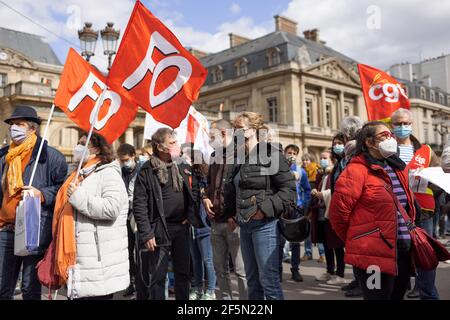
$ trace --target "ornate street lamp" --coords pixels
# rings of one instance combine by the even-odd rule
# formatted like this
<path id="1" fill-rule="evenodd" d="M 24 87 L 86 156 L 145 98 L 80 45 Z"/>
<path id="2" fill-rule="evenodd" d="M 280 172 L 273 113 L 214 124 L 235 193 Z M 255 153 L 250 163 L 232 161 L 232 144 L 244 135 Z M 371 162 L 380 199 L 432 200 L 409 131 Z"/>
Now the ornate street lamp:
<path id="1" fill-rule="evenodd" d="M 112 22 L 107 22 L 107 27 L 106 25 L 105 29 L 101 30 L 101 37 L 103 42 L 104 54 L 108 56 L 108 70 L 110 70 L 111 66 L 111 64 L 112 56 L 116 54 L 117 45 L 120 34 L 120 30 L 115 30 L 113 27 L 114 23 Z"/>
<path id="2" fill-rule="evenodd" d="M 91 56 L 95 56 L 95 52 L 96 42 L 98 38 L 98 31 L 94 31 L 92 28 L 92 23 L 88 22 L 85 22 L 85 25 L 82 30 L 79 30 L 78 33 L 80 41 L 82 51 L 81 55 L 86 57 L 86 61 L 89 61 Z"/>
<path id="3" fill-rule="evenodd" d="M 433 112 L 432 117 L 432 123 L 434 127 L 434 131 L 438 133 L 441 137 L 441 149 L 442 151 L 444 147 L 446 142 L 444 138 L 446 135 L 450 133 L 450 114 L 445 112 L 441 110 L 437 111 L 439 110 Z"/>

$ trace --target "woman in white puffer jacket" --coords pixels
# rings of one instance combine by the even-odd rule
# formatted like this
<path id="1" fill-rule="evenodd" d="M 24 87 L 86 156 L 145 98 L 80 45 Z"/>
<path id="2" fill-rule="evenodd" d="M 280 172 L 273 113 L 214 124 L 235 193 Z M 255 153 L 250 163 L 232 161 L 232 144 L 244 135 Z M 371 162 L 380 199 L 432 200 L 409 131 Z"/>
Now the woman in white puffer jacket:
<path id="1" fill-rule="evenodd" d="M 128 201 L 126 189 L 121 176 L 120 164 L 114 160 L 114 151 L 101 135 L 93 134 L 89 146 L 90 155 L 88 159 L 92 164 L 97 158 L 101 161 L 84 167 L 81 173 L 84 178 L 78 186 L 70 184 L 67 193 L 70 203 L 74 210 L 76 250 L 76 265 L 70 270 L 67 284 L 67 296 L 71 299 L 112 299 L 115 292 L 125 290 L 129 284 L 129 269 L 127 227 Z"/>

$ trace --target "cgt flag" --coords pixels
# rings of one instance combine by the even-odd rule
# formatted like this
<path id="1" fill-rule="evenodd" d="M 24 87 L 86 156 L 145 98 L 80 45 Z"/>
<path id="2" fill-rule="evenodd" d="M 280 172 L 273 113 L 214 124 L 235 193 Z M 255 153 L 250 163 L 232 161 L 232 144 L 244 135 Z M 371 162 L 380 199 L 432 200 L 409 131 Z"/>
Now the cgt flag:
<path id="1" fill-rule="evenodd" d="M 105 138 L 110 143 L 116 140 L 127 129 L 129 125 L 135 118 L 137 111 L 137 105 L 132 103 L 119 95 L 118 93 L 106 88 L 106 78 L 98 70 L 83 59 L 72 47 L 69 51 L 56 95 L 54 103 L 65 112 L 67 116 L 85 131 L 89 131 L 94 120 L 95 114 L 94 108 L 98 100 L 100 108 L 94 126 L 94 130 Z M 105 90 L 104 94 L 101 93 Z"/>
<path id="2" fill-rule="evenodd" d="M 362 64 L 358 64 L 358 67 L 361 81 L 361 85 L 365 101 L 369 121 L 378 120 L 388 121 L 392 113 L 401 107 L 408 109 L 410 108 L 410 102 L 401 84 L 397 80 L 386 73 L 373 67 Z"/>
<path id="3" fill-rule="evenodd" d="M 155 120 L 174 128 L 178 127 L 188 112 L 191 105 L 198 97 L 199 91 L 205 80 L 207 72 L 200 62 L 185 49 L 171 31 L 144 6 L 139 0 L 135 5 L 119 48 L 108 78 L 108 84 L 111 88 L 135 103 L 152 115 Z"/>

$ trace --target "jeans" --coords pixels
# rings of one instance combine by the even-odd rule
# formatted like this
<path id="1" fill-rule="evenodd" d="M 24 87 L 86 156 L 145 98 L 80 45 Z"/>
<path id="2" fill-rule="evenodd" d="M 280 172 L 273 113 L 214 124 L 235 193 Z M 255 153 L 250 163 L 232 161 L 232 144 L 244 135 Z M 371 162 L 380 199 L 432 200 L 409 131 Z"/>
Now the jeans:
<path id="1" fill-rule="evenodd" d="M 279 261 L 279 265 L 280 275 L 282 272 L 282 262 L 284 254 L 284 249 L 286 242 L 290 248 L 292 256 L 291 257 L 291 272 L 298 271 L 299 271 L 300 261 L 300 243 L 290 243 L 286 241 L 282 235 L 280 235 L 280 240 Z"/>
<path id="2" fill-rule="evenodd" d="M 311 235 L 309 234 L 307 239 L 304 241 L 305 251 L 305 255 L 312 257 L 313 253 L 312 252 L 312 248 Z M 317 246 L 319 251 L 319 255 L 322 256 L 326 255 L 325 254 L 325 251 L 324 246 L 322 243 L 318 243 Z"/>
<path id="3" fill-rule="evenodd" d="M 166 246 L 156 247 L 155 252 L 150 252 L 140 251 L 140 275 L 143 286 L 147 288 L 145 297 L 140 295 L 137 299 L 160 300 L 165 300 L 167 294 L 165 294 L 169 255 L 172 257 L 175 280 L 175 296 L 176 300 L 189 300 L 190 272 L 190 252 L 189 243 L 190 239 L 189 226 L 180 224 L 168 224 L 168 229 L 171 242 L 171 246 Z"/>
<path id="4" fill-rule="evenodd" d="M 280 284 L 279 263 L 279 248 L 280 236 L 277 224 L 278 219 L 264 219 L 262 220 L 251 220 L 245 223 L 240 223 L 241 229 L 241 246 L 247 279 L 248 289 L 248 298 L 252 300 L 284 300 L 283 292 Z"/>
<path id="5" fill-rule="evenodd" d="M 248 300 L 247 283 L 243 260 L 241 251 L 239 231 L 238 227 L 232 231 L 231 230 L 226 222 L 217 222 L 211 221 L 211 241 L 213 252 L 213 261 L 219 288 L 219 299 L 227 300 L 232 299 L 231 282 L 230 274 L 229 257 L 230 255 L 234 266 L 234 270 L 237 277 L 238 282 L 239 300 Z"/>
<path id="6" fill-rule="evenodd" d="M 22 295 L 24 300 L 41 300 L 41 285 L 37 277 L 36 265 L 43 257 L 43 255 L 32 255 L 23 257 L 15 256 L 14 253 L 14 232 L 8 231 L 0 231 L 0 300 L 12 300 L 14 296 L 14 292 L 21 267 L 22 265 Z"/>
<path id="7" fill-rule="evenodd" d="M 208 282 L 207 291 L 209 294 L 214 293 L 215 288 L 216 284 L 216 276 L 213 263 L 213 258 L 211 240 L 210 234 L 192 239 L 191 246 L 191 253 L 193 260 L 193 274 L 194 272 L 193 288 L 196 288 L 198 293 L 199 292 L 203 293 L 203 286 L 204 270 L 206 267 L 207 278 Z"/>
<path id="8" fill-rule="evenodd" d="M 398 275 L 394 276 L 389 274 L 383 273 L 379 274 L 379 287 L 370 287 L 367 285 L 373 285 L 377 282 L 372 280 L 377 277 L 372 273 L 368 274 L 366 270 L 354 268 L 354 272 L 357 279 L 362 290 L 364 300 L 403 300 L 410 281 L 410 263 L 411 261 L 410 252 L 397 256 Z"/>
<path id="9" fill-rule="evenodd" d="M 417 286 L 419 290 L 420 300 L 439 300 L 439 295 L 436 286 L 435 287 L 436 270 L 426 271 L 417 269 L 417 274 L 416 278 Z M 422 221 L 417 225 L 424 229 L 429 235 L 433 236 L 433 219 L 432 217 L 428 219 Z"/>

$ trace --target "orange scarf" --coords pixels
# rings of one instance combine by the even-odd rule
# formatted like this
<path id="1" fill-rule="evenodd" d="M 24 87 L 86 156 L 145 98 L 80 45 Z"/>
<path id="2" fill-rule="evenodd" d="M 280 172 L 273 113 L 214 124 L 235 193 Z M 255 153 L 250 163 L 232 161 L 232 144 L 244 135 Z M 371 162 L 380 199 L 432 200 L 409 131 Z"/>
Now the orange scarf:
<path id="1" fill-rule="evenodd" d="M 66 180 L 57 193 L 53 220 L 52 231 L 53 237 L 56 237 L 55 256 L 55 273 L 59 276 L 61 285 L 66 283 L 68 278 L 68 269 L 76 264 L 76 248 L 75 229 L 74 212 L 73 208 L 68 201 L 67 191 L 69 186 L 73 181 L 78 170 L 75 170 Z M 83 169 L 94 165 L 99 162 L 99 158 L 93 158 L 86 163 L 83 167 Z M 79 177 L 77 184 L 81 181 L 81 178 Z"/>
<path id="2" fill-rule="evenodd" d="M 24 186 L 22 174 L 22 162 L 26 159 L 30 159 L 32 152 L 37 140 L 37 137 L 34 133 L 27 138 L 20 145 L 16 145 L 13 141 L 11 144 L 8 152 L 6 156 L 6 161 L 8 168 L 6 178 L 8 190 L 9 197 L 15 196 L 18 191 Z"/>

